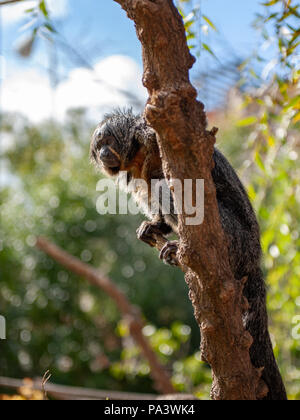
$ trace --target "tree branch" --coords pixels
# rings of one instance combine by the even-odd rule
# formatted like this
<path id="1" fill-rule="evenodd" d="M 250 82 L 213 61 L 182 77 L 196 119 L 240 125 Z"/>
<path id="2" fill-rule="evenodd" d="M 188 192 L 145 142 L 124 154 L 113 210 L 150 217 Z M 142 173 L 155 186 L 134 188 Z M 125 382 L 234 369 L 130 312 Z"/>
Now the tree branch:
<path id="1" fill-rule="evenodd" d="M 3 0 L 5 1 L 0 1 L 0 7 L 6 5 L 8 5 L 21 2 L 23 1 L 24 3 L 24 0 Z"/>
<path id="2" fill-rule="evenodd" d="M 128 17 L 135 22 L 137 35 L 142 45 L 144 70 L 143 82 L 149 93 L 149 98 L 144 113 L 147 120 L 159 135 L 158 139 L 166 180 L 176 179 L 180 180 L 191 179 L 196 183 L 196 179 L 205 179 L 205 222 L 197 226 L 186 225 L 184 213 L 179 218 L 180 249 L 178 255 L 180 265 L 188 267 L 186 277 L 197 321 L 201 330 L 201 349 L 203 359 L 211 365 L 213 374 L 212 398 L 226 400 L 255 400 L 264 397 L 268 391 L 261 379 L 262 370 L 256 369 L 251 363 L 249 352 L 253 339 L 243 326 L 242 317 L 246 303 L 243 294 L 244 283 L 236 281 L 229 265 L 228 249 L 219 214 L 215 186 L 212 179 L 213 157 L 216 129 L 209 132 L 206 128 L 206 117 L 203 104 L 197 101 L 197 93 L 189 79 L 189 71 L 195 61 L 188 49 L 183 21 L 172 0 L 116 0 L 127 13 Z"/>
<path id="3" fill-rule="evenodd" d="M 140 315 L 139 309 L 131 304 L 126 297 L 108 277 L 97 271 L 48 241 L 46 238 L 38 238 L 36 246 L 66 268 L 78 275 L 85 278 L 93 285 L 103 290 L 112 298 L 123 315 L 129 324 L 130 332 L 136 343 L 140 348 L 144 356 L 148 360 L 150 367 L 152 376 L 155 382 L 157 390 L 167 394 L 171 394 L 175 392 L 168 375 L 164 368 L 160 363 L 155 353 L 143 333 L 144 324 Z"/>
<path id="4" fill-rule="evenodd" d="M 149 401 L 170 399 L 175 400 L 193 400 L 197 399 L 193 395 L 187 394 L 158 395 L 150 394 L 144 394 L 124 392 L 105 390 L 100 390 L 78 387 L 74 387 L 59 385 L 51 383 L 47 383 L 46 387 L 46 391 L 49 396 L 58 400 L 122 400 L 126 401 L 131 400 L 138 400 Z M 23 380 L 3 377 L 0 377 L 0 387 L 15 390 L 28 386 Z M 42 378 L 37 378 L 32 381 L 32 390 L 40 391 L 42 388 Z"/>
<path id="5" fill-rule="evenodd" d="M 117 392 L 114 391 L 98 390 L 65 386 L 47 383 L 46 387 L 46 391 L 48 395 L 58 400 L 105 400 L 109 398 L 109 400 L 154 400 L 157 396 L 149 394 L 141 394 Z M 10 378 L 0 377 L 0 387 L 15 390 L 17 390 L 24 387 L 24 381 Z M 39 391 L 42 389 L 42 379 L 38 378 L 32 381 L 32 389 Z"/>

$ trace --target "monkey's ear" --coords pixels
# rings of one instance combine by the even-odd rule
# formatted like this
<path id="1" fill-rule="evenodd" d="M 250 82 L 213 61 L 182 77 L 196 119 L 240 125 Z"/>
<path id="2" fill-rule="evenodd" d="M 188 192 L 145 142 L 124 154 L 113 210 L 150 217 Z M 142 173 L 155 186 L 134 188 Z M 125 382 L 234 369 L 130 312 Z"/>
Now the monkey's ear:
<path id="1" fill-rule="evenodd" d="M 96 164 L 97 162 L 97 153 L 93 143 L 93 141 L 90 148 L 90 155 L 89 153 L 90 161 L 91 163 Z"/>
<path id="2" fill-rule="evenodd" d="M 95 164 L 96 162 L 97 164 L 97 144 L 99 137 L 99 125 L 93 134 L 90 146 L 90 161 Z"/>
<path id="3" fill-rule="evenodd" d="M 98 150 L 97 146 L 102 136 L 103 128 L 103 123 L 100 123 L 95 130 L 92 136 L 92 138 L 90 146 L 90 159 L 92 163 L 96 163 L 97 161 L 97 150 Z"/>
<path id="4" fill-rule="evenodd" d="M 102 137 L 104 129 L 105 124 L 103 122 L 99 124 L 96 128 L 93 134 L 92 139 L 95 144 L 101 137 Z"/>

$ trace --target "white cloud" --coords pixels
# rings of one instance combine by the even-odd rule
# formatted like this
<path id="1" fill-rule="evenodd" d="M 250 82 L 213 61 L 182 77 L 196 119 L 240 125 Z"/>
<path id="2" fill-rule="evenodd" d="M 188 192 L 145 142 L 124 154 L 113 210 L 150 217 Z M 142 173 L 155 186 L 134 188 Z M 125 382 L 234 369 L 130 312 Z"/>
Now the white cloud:
<path id="1" fill-rule="evenodd" d="M 141 70 L 135 61 L 128 57 L 116 55 L 104 59 L 97 63 L 93 72 L 83 68 L 78 68 L 70 72 L 68 79 L 59 84 L 55 92 L 52 91 L 47 77 L 41 74 L 35 69 L 8 75 L 1 85 L 1 101 L 3 111 L 20 112 L 28 117 L 31 121 L 37 122 L 52 116 L 60 120 L 64 118 L 66 111 L 72 108 L 85 107 L 90 110 L 90 115 L 100 120 L 102 113 L 113 107 L 123 107 L 130 103 L 125 91 L 131 92 L 142 104 L 146 99 L 146 91 L 141 82 L 142 75 Z"/>
<path id="2" fill-rule="evenodd" d="M 47 6 L 50 13 L 53 17 L 64 17 L 68 15 L 69 11 L 69 0 L 47 0 Z"/>
<path id="3" fill-rule="evenodd" d="M 1 9 L 2 22 L 5 24 L 15 23 L 21 20 L 26 16 L 25 11 L 36 6 L 38 2 L 37 0 L 30 0 L 14 4 L 2 6 Z M 48 0 L 47 5 L 50 13 L 52 17 L 58 18 L 59 17 L 63 17 L 67 15 L 69 11 L 68 0 Z"/>
<path id="4" fill-rule="evenodd" d="M 1 95 L 2 111 L 19 112 L 23 114 L 33 121 L 36 122 L 51 115 L 51 104 L 52 102 L 50 85 L 46 77 L 42 76 L 35 70 L 29 70 L 31 71 L 17 73 L 9 77 L 7 74 L 7 78 L 1 83 Z"/>

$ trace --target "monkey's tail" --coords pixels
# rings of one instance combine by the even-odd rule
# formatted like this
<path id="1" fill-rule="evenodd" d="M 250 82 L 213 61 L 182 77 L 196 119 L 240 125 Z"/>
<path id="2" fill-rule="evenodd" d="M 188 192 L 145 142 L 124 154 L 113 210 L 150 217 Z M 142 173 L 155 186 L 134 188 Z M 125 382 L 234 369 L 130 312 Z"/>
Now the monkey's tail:
<path id="1" fill-rule="evenodd" d="M 253 337 L 254 341 L 250 351 L 251 361 L 256 368 L 264 367 L 262 378 L 269 388 L 269 392 L 265 400 L 287 400 L 287 396 L 285 388 L 274 354 L 271 340 L 268 328 L 268 318 L 266 304 L 266 289 L 263 277 L 262 271 L 258 268 L 248 276 L 248 281 L 246 285 L 244 293 L 248 300 L 250 305 L 250 309 L 245 320 L 247 329 Z"/>

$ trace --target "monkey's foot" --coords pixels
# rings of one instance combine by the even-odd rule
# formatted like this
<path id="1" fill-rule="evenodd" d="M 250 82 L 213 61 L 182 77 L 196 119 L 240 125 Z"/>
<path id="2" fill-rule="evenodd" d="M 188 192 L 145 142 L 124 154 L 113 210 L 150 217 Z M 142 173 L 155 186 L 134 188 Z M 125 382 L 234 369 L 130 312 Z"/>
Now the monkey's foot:
<path id="1" fill-rule="evenodd" d="M 160 259 L 162 259 L 165 263 L 170 265 L 173 266 L 177 266 L 179 265 L 177 257 L 177 253 L 179 246 L 179 242 L 177 241 L 170 241 L 165 244 L 165 246 L 161 249 L 160 254 Z"/>

